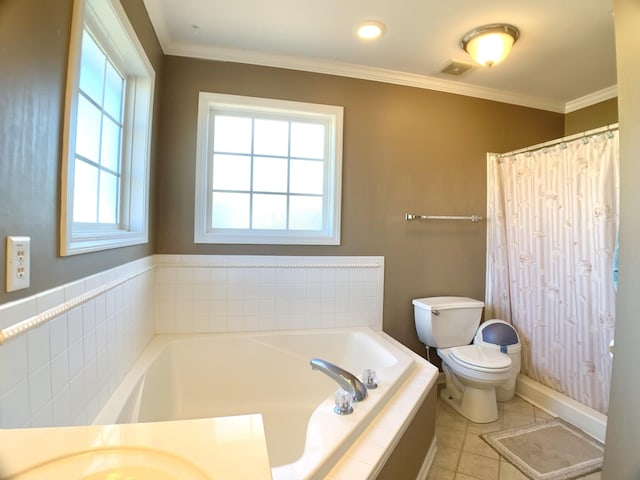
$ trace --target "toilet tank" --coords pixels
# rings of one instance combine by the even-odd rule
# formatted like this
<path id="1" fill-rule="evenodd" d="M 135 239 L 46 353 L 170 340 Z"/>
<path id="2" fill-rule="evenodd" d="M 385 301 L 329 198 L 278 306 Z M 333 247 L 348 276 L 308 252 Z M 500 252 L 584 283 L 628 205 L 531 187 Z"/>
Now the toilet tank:
<path id="1" fill-rule="evenodd" d="M 413 300 L 415 325 L 420 341 L 426 345 L 437 348 L 445 348 L 455 346 L 468 345 L 473 338 L 480 323 L 484 302 L 467 297 L 442 296 L 438 297 L 428 297 Z"/>

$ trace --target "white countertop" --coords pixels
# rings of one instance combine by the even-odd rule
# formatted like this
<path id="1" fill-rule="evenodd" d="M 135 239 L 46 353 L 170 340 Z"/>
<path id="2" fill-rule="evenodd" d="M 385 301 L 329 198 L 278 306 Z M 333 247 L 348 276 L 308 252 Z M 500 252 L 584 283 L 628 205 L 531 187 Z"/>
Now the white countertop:
<path id="1" fill-rule="evenodd" d="M 254 480 L 272 480 L 261 414 L 239 416 L 177 421 L 118 425 L 13 429 L 0 429 L 0 479 L 23 478 L 107 479 L 156 480 L 158 471 L 163 471 L 162 478 L 168 480 L 193 480 L 226 478 Z M 15 476 L 26 470 L 30 472 L 24 476 Z M 46 471 L 42 477 L 37 476 L 39 471 Z M 52 463 L 53 458 L 63 460 Z M 42 468 L 32 468 L 43 463 Z"/>

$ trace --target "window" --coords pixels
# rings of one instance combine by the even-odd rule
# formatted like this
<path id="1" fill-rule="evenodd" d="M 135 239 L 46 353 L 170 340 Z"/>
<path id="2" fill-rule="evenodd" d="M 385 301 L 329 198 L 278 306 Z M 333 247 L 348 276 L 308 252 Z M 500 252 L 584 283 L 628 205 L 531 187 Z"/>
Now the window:
<path id="1" fill-rule="evenodd" d="M 148 192 L 149 148 L 154 78 L 154 72 L 118 0 L 77 0 L 74 9 L 73 29 L 69 59 L 63 157 L 61 235 L 61 255 L 68 255 L 148 242 Z"/>
<path id="2" fill-rule="evenodd" d="M 202 91 L 199 96 L 195 236 L 196 243 L 294 244 L 340 244 L 341 153 L 342 147 L 342 107 L 208 93 Z"/>

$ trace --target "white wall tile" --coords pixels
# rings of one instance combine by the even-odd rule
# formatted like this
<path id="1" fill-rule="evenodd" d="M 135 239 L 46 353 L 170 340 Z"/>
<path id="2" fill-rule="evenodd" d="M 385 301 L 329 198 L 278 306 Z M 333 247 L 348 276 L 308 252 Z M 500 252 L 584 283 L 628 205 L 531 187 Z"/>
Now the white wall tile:
<path id="1" fill-rule="evenodd" d="M 35 295 L 38 314 L 45 311 L 58 306 L 65 302 L 64 287 L 57 287 L 52 289 Z"/>
<path id="2" fill-rule="evenodd" d="M 52 403 L 53 417 L 53 421 L 52 425 L 61 426 L 71 425 L 71 412 L 69 392 L 69 387 L 67 383 L 54 397 Z"/>
<path id="3" fill-rule="evenodd" d="M 67 351 L 66 350 L 51 359 L 50 363 L 51 367 L 51 380 L 52 394 L 55 396 L 69 384 L 69 364 Z"/>
<path id="4" fill-rule="evenodd" d="M 80 424 L 89 421 L 119 383 L 124 374 L 154 334 L 156 272 L 152 270 L 129 279 L 126 284 L 117 286 L 38 327 L 14 338 L 0 346 L 0 427 Z M 134 275 L 153 264 L 150 259 L 142 259 L 36 295 L 15 303 L 0 306 L 0 319 L 2 327 L 12 325 L 49 309 L 64 307 L 66 302 L 105 286 L 107 282 L 124 281 L 125 275 Z M 108 355 L 112 360 L 109 369 Z"/>
<path id="5" fill-rule="evenodd" d="M 32 427 L 47 427 L 53 424 L 53 402 L 49 402 L 43 406 L 41 410 L 32 415 L 31 418 L 30 423 Z"/>
<path id="6" fill-rule="evenodd" d="M 84 347 L 81 338 L 75 342 L 69 346 L 68 353 L 69 374 L 69 378 L 72 380 L 81 373 L 84 367 Z"/>
<path id="7" fill-rule="evenodd" d="M 82 308 L 83 307 L 79 306 L 67 312 L 67 318 L 68 344 L 70 345 L 76 342 L 82 338 L 83 332 L 83 325 Z"/>
<path id="8" fill-rule="evenodd" d="M 30 415 L 34 415 L 44 407 L 44 405 L 50 402 L 52 398 L 51 391 L 51 369 L 48 362 L 35 372 L 29 374 L 28 378 L 29 394 L 29 407 Z"/>
<path id="9" fill-rule="evenodd" d="M 28 372 L 28 362 L 27 341 L 26 336 L 18 336 L 0 346 L 0 396 L 2 396 L 22 381 L 26 380 Z"/>
<path id="10" fill-rule="evenodd" d="M 86 407 L 86 403 L 87 399 L 85 393 L 85 384 L 84 373 L 80 373 L 70 381 L 69 386 L 70 409 L 71 421 L 73 425 L 83 425 L 87 424 Z"/>
<path id="11" fill-rule="evenodd" d="M 27 333 L 28 368 L 30 372 L 34 372 L 39 369 L 49 361 L 50 357 L 50 341 L 49 337 L 50 333 L 50 328 L 48 324 L 43 324 Z"/>
<path id="12" fill-rule="evenodd" d="M 0 421 L 3 428 L 17 428 L 29 426 L 29 392 L 26 374 L 22 380 L 6 393 L 0 397 Z"/>
<path id="13" fill-rule="evenodd" d="M 63 314 L 55 318 L 49 322 L 49 331 L 50 353 L 51 357 L 57 356 L 68 348 L 67 314 Z"/>
<path id="14" fill-rule="evenodd" d="M 69 301 L 84 294 L 86 291 L 85 279 L 81 279 L 68 284 L 63 286 L 64 290 L 64 297 L 65 301 Z"/>
<path id="15" fill-rule="evenodd" d="M 0 328 L 5 328 L 16 323 L 16 319 L 26 319 L 36 315 L 38 313 L 36 300 L 35 296 L 0 305 Z"/>

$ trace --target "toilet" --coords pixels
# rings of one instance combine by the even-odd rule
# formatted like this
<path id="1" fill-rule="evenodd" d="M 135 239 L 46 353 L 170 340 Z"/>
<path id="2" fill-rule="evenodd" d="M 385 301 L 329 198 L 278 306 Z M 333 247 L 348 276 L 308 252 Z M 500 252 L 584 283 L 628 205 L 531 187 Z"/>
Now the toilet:
<path id="1" fill-rule="evenodd" d="M 496 388 L 510 386 L 518 372 L 512 369 L 512 359 L 509 355 L 482 343 L 470 344 L 477 332 L 480 322 L 484 305 L 482 301 L 466 297 L 441 296 L 413 299 L 415 324 L 420 341 L 428 347 L 436 347 L 438 356 L 442 359 L 442 366 L 446 380 L 446 385 L 441 392 L 441 398 L 463 416 L 475 423 L 489 423 L 498 419 Z"/>

